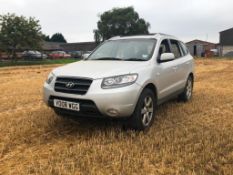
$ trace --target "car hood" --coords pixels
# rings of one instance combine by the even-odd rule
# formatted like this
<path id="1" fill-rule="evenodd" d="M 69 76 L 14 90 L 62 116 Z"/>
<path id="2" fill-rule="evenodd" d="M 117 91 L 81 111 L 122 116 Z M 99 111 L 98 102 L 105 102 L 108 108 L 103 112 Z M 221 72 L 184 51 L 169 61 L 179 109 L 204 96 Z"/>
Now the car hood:
<path id="1" fill-rule="evenodd" d="M 103 60 L 99 60 L 97 61 L 81 61 L 65 65 L 66 66 L 59 67 L 53 70 L 53 73 L 57 76 L 70 76 L 85 77 L 89 78 L 96 79 L 113 76 L 127 74 L 131 73 L 135 73 L 135 72 L 137 68 L 148 64 L 148 62 L 140 61 L 115 61 Z"/>

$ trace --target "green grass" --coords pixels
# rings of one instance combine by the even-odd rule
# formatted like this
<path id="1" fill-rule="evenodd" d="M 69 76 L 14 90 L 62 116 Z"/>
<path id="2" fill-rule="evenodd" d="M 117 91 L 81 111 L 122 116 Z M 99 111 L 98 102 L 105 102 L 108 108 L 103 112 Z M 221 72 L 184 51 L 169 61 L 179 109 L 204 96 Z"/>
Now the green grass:
<path id="1" fill-rule="evenodd" d="M 0 67 L 15 66 L 20 66 L 35 65 L 39 65 L 56 64 L 66 64 L 71 63 L 77 61 L 78 61 L 78 59 L 70 58 L 71 59 L 66 59 L 52 60 L 48 59 L 44 60 L 34 60 L 30 61 L 26 60 L 14 61 L 0 61 Z"/>

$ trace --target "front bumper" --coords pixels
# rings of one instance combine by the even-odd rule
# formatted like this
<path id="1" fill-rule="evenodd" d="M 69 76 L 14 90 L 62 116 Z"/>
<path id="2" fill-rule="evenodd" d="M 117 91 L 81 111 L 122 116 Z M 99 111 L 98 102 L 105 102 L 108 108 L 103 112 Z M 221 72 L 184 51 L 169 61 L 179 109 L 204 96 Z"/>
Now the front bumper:
<path id="1" fill-rule="evenodd" d="M 133 114 L 139 95 L 141 91 L 141 86 L 136 83 L 129 86 L 119 88 L 107 89 L 102 89 L 101 86 L 102 79 L 93 80 L 93 81 L 89 89 L 85 95 L 80 95 L 64 93 L 54 91 L 54 81 L 49 86 L 46 82 L 44 85 L 44 100 L 47 105 L 53 107 L 53 98 L 64 98 L 68 101 L 78 101 L 80 104 L 80 112 L 77 113 L 77 115 L 84 115 L 90 112 L 92 108 L 89 109 L 84 107 L 85 105 L 84 101 L 88 101 L 94 104 L 91 106 L 96 108 L 94 115 L 100 114 L 104 116 L 115 117 L 127 117 Z"/>

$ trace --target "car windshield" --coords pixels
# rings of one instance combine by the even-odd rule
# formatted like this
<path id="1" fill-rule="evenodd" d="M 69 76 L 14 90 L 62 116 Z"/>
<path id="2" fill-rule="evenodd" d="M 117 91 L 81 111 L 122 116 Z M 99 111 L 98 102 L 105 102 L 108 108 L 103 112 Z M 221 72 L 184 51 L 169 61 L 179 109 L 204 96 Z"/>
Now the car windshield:
<path id="1" fill-rule="evenodd" d="M 100 46 L 89 56 L 87 60 L 114 60 L 133 61 L 145 61 L 149 60 L 152 56 L 156 41 L 155 39 L 122 39 L 120 40 L 113 40 L 107 41 Z"/>

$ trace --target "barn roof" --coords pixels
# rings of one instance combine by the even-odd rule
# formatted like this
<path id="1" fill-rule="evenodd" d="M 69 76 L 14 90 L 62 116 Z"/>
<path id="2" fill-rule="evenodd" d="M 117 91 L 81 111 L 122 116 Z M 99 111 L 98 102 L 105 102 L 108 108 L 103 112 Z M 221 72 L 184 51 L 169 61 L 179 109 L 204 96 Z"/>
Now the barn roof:
<path id="1" fill-rule="evenodd" d="M 48 42 L 44 41 L 43 43 L 42 41 L 42 49 L 48 51 L 56 50 L 73 51 L 91 51 L 95 49 L 97 45 L 97 43 L 93 42 L 86 42 L 70 43 L 53 42 Z"/>
<path id="2" fill-rule="evenodd" d="M 196 39 L 191 41 L 190 41 L 185 44 L 195 43 L 199 43 L 207 45 L 216 45 L 216 43 L 209 42 Z"/>
<path id="3" fill-rule="evenodd" d="M 60 42 L 49 42 L 46 41 L 42 42 L 42 49 L 45 50 L 50 51 L 57 50 L 61 50 L 62 49 L 61 46 L 62 43 Z"/>
<path id="4" fill-rule="evenodd" d="M 97 46 L 98 44 L 95 42 L 80 42 L 76 43 L 69 43 L 61 44 L 61 47 L 64 49 L 62 50 L 69 51 L 90 51 L 94 50 Z"/>
<path id="5" fill-rule="evenodd" d="M 233 27 L 219 32 L 220 33 L 228 31 L 233 30 Z"/>

